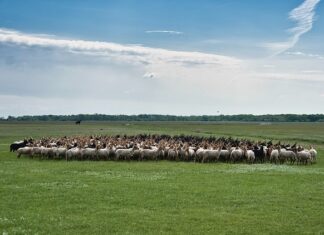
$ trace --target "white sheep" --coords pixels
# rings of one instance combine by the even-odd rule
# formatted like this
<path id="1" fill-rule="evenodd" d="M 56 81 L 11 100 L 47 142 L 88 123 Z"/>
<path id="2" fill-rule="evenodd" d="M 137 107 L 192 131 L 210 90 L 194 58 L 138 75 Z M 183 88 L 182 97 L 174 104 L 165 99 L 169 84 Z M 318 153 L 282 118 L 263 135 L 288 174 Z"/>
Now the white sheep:
<path id="1" fill-rule="evenodd" d="M 41 157 L 41 152 L 44 147 L 42 146 L 40 147 L 33 147 L 33 151 L 32 156 L 35 157 Z"/>
<path id="2" fill-rule="evenodd" d="M 312 146 L 311 149 L 309 151 L 311 155 L 311 159 L 313 163 L 315 163 L 317 159 L 317 152 Z"/>
<path id="3" fill-rule="evenodd" d="M 255 160 L 255 152 L 254 154 L 253 150 L 246 150 L 245 155 L 246 158 L 248 163 L 249 163 L 253 164 Z"/>
<path id="4" fill-rule="evenodd" d="M 81 149 L 78 147 L 74 147 L 76 148 L 72 148 L 66 151 L 66 160 L 69 161 L 67 160 L 77 159 L 81 159 Z"/>
<path id="5" fill-rule="evenodd" d="M 195 148 L 191 147 L 189 147 L 188 151 L 189 155 L 189 159 L 191 159 L 191 160 L 195 158 L 195 153 L 196 155 Z"/>
<path id="6" fill-rule="evenodd" d="M 53 148 L 54 154 L 57 159 L 61 159 L 65 158 L 66 154 L 67 148 L 63 147 L 59 147 L 57 148 Z"/>
<path id="7" fill-rule="evenodd" d="M 277 149 L 273 149 L 270 154 L 270 162 L 273 163 L 277 164 L 279 161 L 279 150 Z"/>
<path id="8" fill-rule="evenodd" d="M 133 148 L 129 148 L 127 149 L 117 149 L 116 152 L 116 159 L 114 160 L 130 160 L 132 156 L 133 152 Z"/>
<path id="9" fill-rule="evenodd" d="M 153 148 L 155 149 L 140 149 L 141 156 L 141 160 L 158 160 L 159 150 L 158 148 Z"/>
<path id="10" fill-rule="evenodd" d="M 196 152 L 195 158 L 195 162 L 201 162 L 203 159 L 206 153 L 205 152 L 205 148 L 204 150 L 201 146 Z"/>
<path id="11" fill-rule="evenodd" d="M 179 153 L 178 151 L 180 159 L 183 159 L 183 161 L 189 161 L 189 149 L 185 147 L 181 147 L 180 149 L 179 147 Z"/>
<path id="12" fill-rule="evenodd" d="M 102 149 L 98 149 L 97 154 L 99 159 L 106 160 L 110 159 L 109 158 L 109 155 L 110 151 L 108 147 Z"/>
<path id="13" fill-rule="evenodd" d="M 170 147 L 167 151 L 167 156 L 168 160 L 173 161 L 177 160 L 179 159 L 179 155 L 177 149 L 171 148 Z"/>
<path id="14" fill-rule="evenodd" d="M 298 163 L 302 164 L 300 163 L 302 163 L 306 164 L 311 163 L 312 158 L 311 155 L 310 151 L 306 150 L 302 150 L 302 151 L 297 152 L 297 157 Z"/>
<path id="15" fill-rule="evenodd" d="M 286 162 L 287 161 L 291 161 L 289 162 L 294 163 L 296 160 L 296 155 L 293 151 L 289 150 L 287 150 L 283 148 L 284 149 L 279 149 L 279 162 L 282 164 Z"/>
<path id="16" fill-rule="evenodd" d="M 95 160 L 97 159 L 97 155 L 98 149 L 90 148 L 84 148 L 86 149 L 81 149 L 81 157 L 83 160 L 86 159 L 91 160 Z"/>
<path id="17" fill-rule="evenodd" d="M 220 151 L 220 154 L 219 159 L 223 160 L 221 161 L 229 162 L 230 160 L 230 151 L 226 149 L 224 149 Z"/>
<path id="18" fill-rule="evenodd" d="M 231 160 L 234 164 L 236 161 L 240 161 L 243 157 L 243 150 L 239 148 L 236 148 L 231 152 L 230 157 Z"/>
<path id="19" fill-rule="evenodd" d="M 54 149 L 52 148 L 43 147 L 42 149 L 41 147 L 41 157 L 44 158 L 50 159 L 54 157 Z"/>
<path id="20" fill-rule="evenodd" d="M 24 155 L 32 157 L 33 155 L 32 156 L 33 152 L 33 148 L 31 147 L 21 147 L 23 148 L 19 148 L 17 151 L 17 158 L 20 158 L 20 156 Z"/>
<path id="21" fill-rule="evenodd" d="M 203 163 L 206 162 L 211 162 L 218 161 L 218 160 L 220 156 L 220 150 L 204 150 L 203 155 L 202 161 Z"/>

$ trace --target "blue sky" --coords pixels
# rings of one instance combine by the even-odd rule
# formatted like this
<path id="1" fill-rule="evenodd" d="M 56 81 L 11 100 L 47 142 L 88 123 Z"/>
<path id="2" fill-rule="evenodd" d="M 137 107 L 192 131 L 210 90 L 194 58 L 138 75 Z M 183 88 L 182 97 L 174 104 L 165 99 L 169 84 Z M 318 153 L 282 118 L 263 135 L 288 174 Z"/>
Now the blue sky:
<path id="1" fill-rule="evenodd" d="M 319 0 L 262 1 L 258 0 L 204 0 L 200 1 L 180 0 L 175 1 L 123 0 L 110 1 L 96 0 L 89 1 L 71 0 L 64 1 L 52 0 L 0 0 L 0 81 L 3 85 L 0 91 L 3 100 L 0 107 L 0 116 L 28 114 L 63 113 L 112 113 L 215 114 L 219 110 L 223 113 L 324 113 L 324 78 L 323 63 L 324 51 L 323 40 L 324 32 L 323 3 Z M 21 104 L 25 100 L 29 100 L 28 105 Z"/>
<path id="2" fill-rule="evenodd" d="M 250 48 L 252 43 L 261 42 L 270 39 L 276 40 L 285 38 L 284 31 L 292 24 L 287 18 L 288 12 L 303 1 L 298 0 L 282 1 L 265 1 L 251 0 L 241 1 L 235 0 L 183 1 L 151 1 L 147 0 L 139 1 L 122 0 L 110 1 L 78 1 L 74 0 L 64 1 L 42 0 L 19 1 L 15 0 L 1 0 L 0 5 L 0 17 L 1 27 L 10 28 L 33 33 L 37 32 L 90 40 L 111 41 L 120 43 L 141 44 L 148 46 L 163 47 L 173 49 L 198 50 L 208 51 L 217 49 L 217 45 L 203 45 L 209 40 L 220 41 L 241 42 L 243 48 L 246 43 Z M 152 34 L 148 35 L 144 32 L 157 29 L 164 30 L 171 30 L 184 32 L 176 37 L 170 37 L 170 35 Z M 219 50 L 223 48 L 218 46 Z"/>

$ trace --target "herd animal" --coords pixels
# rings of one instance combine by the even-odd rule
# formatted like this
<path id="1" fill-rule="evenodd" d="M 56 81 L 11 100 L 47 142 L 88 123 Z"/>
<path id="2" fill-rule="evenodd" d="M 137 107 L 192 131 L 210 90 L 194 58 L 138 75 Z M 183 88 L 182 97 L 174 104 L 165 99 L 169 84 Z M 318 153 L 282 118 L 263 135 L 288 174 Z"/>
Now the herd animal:
<path id="1" fill-rule="evenodd" d="M 17 141 L 11 144 L 10 147 L 10 152 L 14 152 L 18 150 L 20 148 L 24 148 L 22 147 L 28 146 L 26 145 L 32 141 L 32 139 L 29 140 L 25 139 L 22 141 Z"/>
<path id="2" fill-rule="evenodd" d="M 121 135 L 113 136 L 82 136 L 54 138 L 46 137 L 36 140 L 32 139 L 16 142 L 10 145 L 10 151 L 17 151 L 17 157 L 26 156 L 34 158 L 47 159 L 84 160 L 146 161 L 156 161 L 161 160 L 195 162 L 206 163 L 218 162 L 237 163 L 244 162 L 249 164 L 269 162 L 275 164 L 282 164 L 286 163 L 295 164 L 311 164 L 316 162 L 317 158 L 317 151 L 312 147 L 307 149 L 296 143 L 293 145 L 277 143 L 272 143 L 272 141 L 254 141 L 246 139 L 239 139 L 220 137 L 205 137 L 191 136 L 147 135 L 143 134 L 134 136 Z"/>

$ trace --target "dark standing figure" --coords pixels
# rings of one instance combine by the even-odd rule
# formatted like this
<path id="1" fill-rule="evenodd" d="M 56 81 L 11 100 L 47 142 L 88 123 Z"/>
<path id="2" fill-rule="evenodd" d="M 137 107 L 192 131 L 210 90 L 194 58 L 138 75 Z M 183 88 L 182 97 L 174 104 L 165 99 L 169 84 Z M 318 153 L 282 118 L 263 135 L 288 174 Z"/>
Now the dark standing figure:
<path id="1" fill-rule="evenodd" d="M 76 125 L 80 125 L 81 124 L 81 120 L 79 120 L 75 122 Z"/>

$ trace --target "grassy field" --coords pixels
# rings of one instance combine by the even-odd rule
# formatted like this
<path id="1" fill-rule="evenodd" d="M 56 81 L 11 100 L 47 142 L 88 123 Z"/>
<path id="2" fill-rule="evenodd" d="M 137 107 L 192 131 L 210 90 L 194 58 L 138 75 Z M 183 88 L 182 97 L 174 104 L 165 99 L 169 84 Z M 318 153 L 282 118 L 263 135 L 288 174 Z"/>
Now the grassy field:
<path id="1" fill-rule="evenodd" d="M 0 122 L 0 233 L 5 234 L 324 234 L 324 124 L 308 124 L 298 123 L 262 125 L 258 124 L 189 123 L 87 123 L 77 126 L 72 123 L 12 123 Z M 102 134 L 138 134 L 136 133 L 178 134 L 244 137 L 254 139 L 281 140 L 292 143 L 296 141 L 307 145 L 314 144 L 319 151 L 319 162 L 312 166 L 224 164 L 204 164 L 165 162 L 87 162 L 43 161 L 24 158 L 18 159 L 8 151 L 10 142 L 29 136 L 36 138 L 43 136 L 52 136 Z"/>

